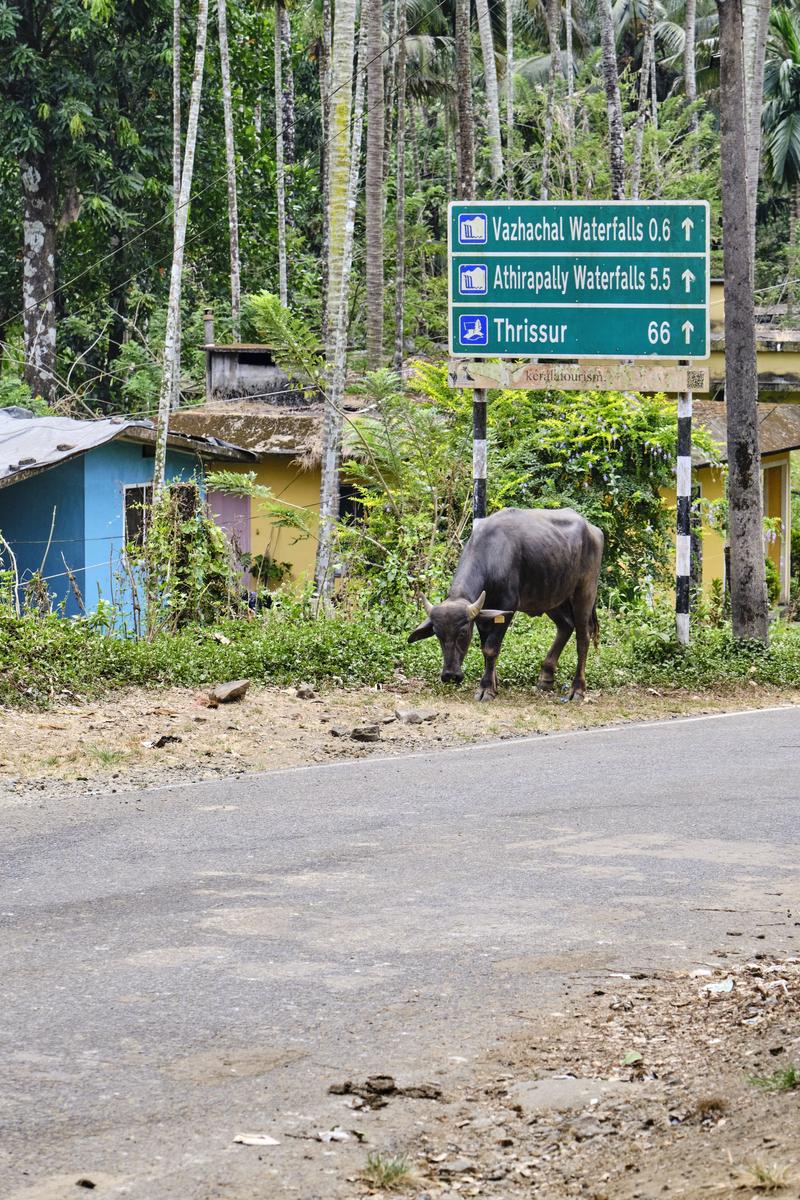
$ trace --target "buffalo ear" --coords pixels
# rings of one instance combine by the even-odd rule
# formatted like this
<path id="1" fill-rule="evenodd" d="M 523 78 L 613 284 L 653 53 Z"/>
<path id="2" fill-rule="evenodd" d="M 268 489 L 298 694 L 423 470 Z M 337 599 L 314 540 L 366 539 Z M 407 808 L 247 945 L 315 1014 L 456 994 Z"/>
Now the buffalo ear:
<path id="1" fill-rule="evenodd" d="M 408 642 L 411 643 L 433 636 L 434 632 L 432 621 L 428 618 L 408 635 Z"/>
<path id="2" fill-rule="evenodd" d="M 487 626 L 492 624 L 507 625 L 509 624 L 514 614 L 514 610 L 482 609 L 476 619 L 478 626 Z"/>

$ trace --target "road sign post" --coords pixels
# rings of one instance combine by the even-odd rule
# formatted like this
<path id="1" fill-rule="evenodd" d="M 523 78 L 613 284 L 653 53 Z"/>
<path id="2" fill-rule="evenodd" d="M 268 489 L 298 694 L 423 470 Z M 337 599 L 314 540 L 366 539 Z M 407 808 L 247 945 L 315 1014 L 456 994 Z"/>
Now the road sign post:
<path id="1" fill-rule="evenodd" d="M 476 387 L 473 391 L 473 519 L 477 520 L 486 516 L 487 447 L 487 391 Z"/>
<path id="2" fill-rule="evenodd" d="M 678 409 L 676 496 L 676 583 L 675 598 L 676 630 L 678 641 L 683 645 L 688 645 L 690 636 L 691 525 L 692 479 L 691 444 L 692 412 L 692 391 L 687 391 L 678 397 Z"/>
<path id="3" fill-rule="evenodd" d="M 486 388 L 491 387 L 620 388 L 679 392 L 677 487 L 676 622 L 679 641 L 688 643 L 691 554 L 691 428 L 692 390 L 707 389 L 707 373 L 685 363 L 687 359 L 708 358 L 710 347 L 709 304 L 709 206 L 703 201 L 669 201 L 561 202 L 462 201 L 450 203 L 448 226 L 450 384 L 473 387 L 473 515 L 486 515 Z M 591 372 L 591 362 L 568 363 L 572 360 L 628 360 L 597 365 L 599 378 L 582 383 L 577 375 Z M 511 367 L 499 362 L 470 361 L 476 359 L 523 359 Z M 663 360 L 683 360 L 684 367 L 663 365 Z"/>

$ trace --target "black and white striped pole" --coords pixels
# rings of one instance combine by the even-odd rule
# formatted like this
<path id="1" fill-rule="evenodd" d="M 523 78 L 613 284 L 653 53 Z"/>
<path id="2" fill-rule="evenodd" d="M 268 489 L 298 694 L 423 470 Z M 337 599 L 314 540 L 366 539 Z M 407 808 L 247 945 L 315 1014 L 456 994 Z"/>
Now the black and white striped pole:
<path id="1" fill-rule="evenodd" d="M 677 499 L 676 580 L 676 631 L 679 644 L 688 645 L 690 637 L 691 525 L 692 479 L 691 447 L 692 435 L 692 391 L 687 391 L 678 395 L 677 465 L 676 495 Z"/>
<path id="2" fill-rule="evenodd" d="M 487 457 L 487 391 L 483 389 L 473 389 L 473 520 L 486 517 Z"/>

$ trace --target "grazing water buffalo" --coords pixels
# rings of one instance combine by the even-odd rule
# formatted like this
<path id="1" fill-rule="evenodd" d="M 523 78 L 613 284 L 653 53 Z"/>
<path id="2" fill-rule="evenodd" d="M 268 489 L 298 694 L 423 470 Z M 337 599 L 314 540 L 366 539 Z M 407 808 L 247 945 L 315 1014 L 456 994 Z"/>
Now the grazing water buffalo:
<path id="1" fill-rule="evenodd" d="M 409 635 L 409 643 L 434 635 L 440 640 L 443 656 L 442 681 L 459 683 L 463 680 L 463 662 L 477 623 L 485 665 L 476 698 L 481 700 L 494 699 L 497 693 L 496 661 L 507 629 L 516 611 L 536 616 L 546 613 L 557 626 L 556 636 L 540 669 L 539 688 L 552 691 L 558 658 L 574 630 L 577 643 L 577 666 L 569 698 L 582 697 L 585 690 L 585 667 L 590 638 L 598 643 L 599 628 L 596 611 L 596 596 L 604 542 L 603 533 L 571 509 L 531 510 L 508 508 L 475 522 L 471 537 L 463 550 L 446 601 L 434 606 L 423 598 L 427 619 Z"/>

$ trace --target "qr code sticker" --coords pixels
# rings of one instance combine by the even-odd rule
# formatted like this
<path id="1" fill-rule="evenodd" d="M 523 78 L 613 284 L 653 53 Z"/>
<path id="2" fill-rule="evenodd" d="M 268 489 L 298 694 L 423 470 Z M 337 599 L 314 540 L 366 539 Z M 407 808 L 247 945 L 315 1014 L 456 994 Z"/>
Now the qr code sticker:
<path id="1" fill-rule="evenodd" d="M 687 373 L 687 383 L 689 390 L 702 390 L 705 383 L 705 379 L 704 372 L 695 370 L 689 370 Z"/>

